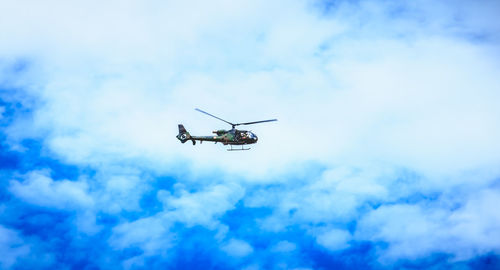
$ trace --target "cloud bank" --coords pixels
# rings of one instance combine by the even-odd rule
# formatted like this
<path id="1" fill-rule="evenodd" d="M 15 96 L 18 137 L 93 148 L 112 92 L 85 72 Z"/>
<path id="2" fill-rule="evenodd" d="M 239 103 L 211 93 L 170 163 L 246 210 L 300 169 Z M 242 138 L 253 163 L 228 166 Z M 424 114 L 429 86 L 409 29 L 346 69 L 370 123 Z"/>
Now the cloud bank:
<path id="1" fill-rule="evenodd" d="M 2 268 L 95 268 L 276 269 L 473 268 L 498 267 L 500 216 L 493 207 L 500 202 L 499 176 L 500 138 L 499 22 L 496 18 L 500 7 L 495 1 L 411 1 L 257 1 L 235 3 L 223 0 L 208 2 L 121 1 L 65 3 L 61 1 L 1 3 L 0 11 L 0 117 L 1 139 L 0 244 Z M 211 130 L 229 127 L 192 110 L 197 106 L 232 122 L 276 118 L 280 121 L 250 127 L 260 138 L 251 151 L 227 153 L 220 144 L 184 145 L 174 139 L 180 122 L 193 134 L 208 134 Z"/>

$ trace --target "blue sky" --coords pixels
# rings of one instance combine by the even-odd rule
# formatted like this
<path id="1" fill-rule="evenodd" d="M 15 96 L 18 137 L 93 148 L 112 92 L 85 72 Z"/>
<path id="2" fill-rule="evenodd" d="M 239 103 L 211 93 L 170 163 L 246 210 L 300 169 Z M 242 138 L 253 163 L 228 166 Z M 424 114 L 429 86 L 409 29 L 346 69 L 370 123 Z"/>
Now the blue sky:
<path id="1" fill-rule="evenodd" d="M 498 1 L 239 1 L 75 1 L 0 1 L 0 255 L 0 269 L 435 269 L 496 269 L 500 268 L 500 215 L 495 206 L 500 204 L 500 26 Z M 175 137 L 180 122 L 193 134 L 204 135 L 229 126 L 193 110 L 197 107 L 235 123 L 275 118 L 280 121 L 250 127 L 260 138 L 250 151 L 227 152 L 221 144 L 181 144 Z"/>

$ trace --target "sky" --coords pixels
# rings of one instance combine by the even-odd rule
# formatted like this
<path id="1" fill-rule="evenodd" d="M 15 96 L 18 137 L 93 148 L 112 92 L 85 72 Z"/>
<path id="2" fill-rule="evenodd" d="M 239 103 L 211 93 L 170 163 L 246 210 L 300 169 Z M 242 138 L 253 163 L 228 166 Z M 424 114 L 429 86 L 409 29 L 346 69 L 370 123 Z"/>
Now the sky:
<path id="1" fill-rule="evenodd" d="M 214 1 L 62 1 L 0 0 L 0 269 L 496 269 L 500 268 L 500 157 L 500 2 L 494 0 L 452 1 L 336 0 Z M 234 123 L 276 118 L 277 122 L 248 126 L 260 139 L 249 151 L 228 152 L 222 144 L 181 144 L 175 137 L 181 122 L 192 135 L 209 135 L 214 130 L 231 128 L 227 124 L 197 112 L 196 107 Z"/>

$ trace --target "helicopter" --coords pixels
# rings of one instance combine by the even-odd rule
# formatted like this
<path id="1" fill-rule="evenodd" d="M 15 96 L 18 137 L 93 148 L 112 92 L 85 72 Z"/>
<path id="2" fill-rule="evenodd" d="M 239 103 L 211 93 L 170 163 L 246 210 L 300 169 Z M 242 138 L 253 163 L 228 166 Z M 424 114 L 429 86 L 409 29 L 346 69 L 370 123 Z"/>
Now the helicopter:
<path id="1" fill-rule="evenodd" d="M 277 119 L 272 119 L 259 121 L 240 123 L 232 123 L 197 108 L 194 109 L 199 112 L 200 112 L 215 118 L 224 122 L 232 126 L 232 129 L 228 130 L 219 130 L 213 131 L 214 136 L 193 136 L 184 128 L 183 124 L 178 124 L 179 134 L 175 137 L 184 143 L 190 139 L 195 146 L 197 139 L 201 143 L 204 141 L 212 141 L 216 143 L 220 142 L 224 145 L 230 145 L 231 148 L 226 150 L 231 151 L 244 150 L 248 150 L 251 148 L 244 148 L 244 145 L 253 144 L 257 142 L 258 138 L 255 134 L 250 131 L 244 130 L 239 130 L 234 127 L 241 125 L 248 125 L 260 123 L 277 121 Z M 241 148 L 234 149 L 232 145 L 241 145 Z"/>

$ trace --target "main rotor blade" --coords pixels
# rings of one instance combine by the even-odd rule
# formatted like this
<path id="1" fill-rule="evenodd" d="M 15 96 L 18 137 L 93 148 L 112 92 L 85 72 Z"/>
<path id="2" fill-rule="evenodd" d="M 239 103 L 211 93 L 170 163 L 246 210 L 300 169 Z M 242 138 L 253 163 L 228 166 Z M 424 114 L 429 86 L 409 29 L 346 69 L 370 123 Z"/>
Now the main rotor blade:
<path id="1" fill-rule="evenodd" d="M 197 108 L 195 108 L 195 110 L 208 115 L 213 117 L 217 119 L 225 122 L 233 126 L 234 128 L 235 124 L 232 123 L 220 118 L 213 115 Z"/>
<path id="2" fill-rule="evenodd" d="M 261 123 L 268 122 L 277 121 L 277 119 L 272 119 L 268 120 L 256 121 L 252 122 L 240 123 L 234 124 L 235 126 L 242 125 L 247 125 Z"/>

